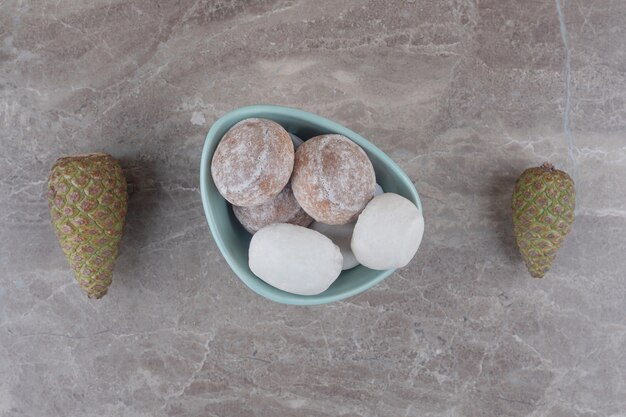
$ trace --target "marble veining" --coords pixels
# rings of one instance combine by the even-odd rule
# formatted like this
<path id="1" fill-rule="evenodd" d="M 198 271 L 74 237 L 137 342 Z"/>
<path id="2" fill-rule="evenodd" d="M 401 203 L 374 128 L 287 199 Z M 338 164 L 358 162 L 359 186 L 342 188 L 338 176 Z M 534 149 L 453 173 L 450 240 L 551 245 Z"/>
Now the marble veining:
<path id="1" fill-rule="evenodd" d="M 81 416 L 371 416 L 470 417 L 474 416 L 621 417 L 626 415 L 626 76 L 626 4 L 621 0 L 358 0 L 309 2 L 301 0 L 98 0 L 74 1 L 0 0 L 0 285 L 0 417 Z M 232 274 L 213 242 L 204 217 L 198 189 L 199 156 L 206 132 L 217 118 L 236 107 L 260 103 L 293 106 L 331 118 L 362 134 L 391 156 L 414 181 L 423 201 L 426 227 L 423 243 L 413 262 L 364 294 L 332 305 L 299 308 L 275 304 L 253 294 Z M 105 150 L 120 160 L 131 186 L 128 219 L 112 287 L 103 300 L 88 300 L 75 283 L 50 225 L 45 193 L 48 172 L 59 155 Z M 577 190 L 577 218 L 553 268 L 543 280 L 531 280 L 515 247 L 509 208 L 514 179 L 526 168 L 547 160 L 575 175 Z"/>

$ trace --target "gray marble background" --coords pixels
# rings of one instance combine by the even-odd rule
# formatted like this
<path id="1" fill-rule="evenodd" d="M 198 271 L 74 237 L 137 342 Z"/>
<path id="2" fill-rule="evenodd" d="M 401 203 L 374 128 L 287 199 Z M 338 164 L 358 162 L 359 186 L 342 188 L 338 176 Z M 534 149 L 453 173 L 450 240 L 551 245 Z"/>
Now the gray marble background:
<path id="1" fill-rule="evenodd" d="M 626 2 L 619 0 L 518 0 L 296 1 L 0 0 L 0 417 L 53 416 L 343 416 L 502 416 L 591 417 L 626 416 Z M 351 127 L 387 152 L 412 177 L 425 205 L 426 233 L 421 249 L 411 264 L 364 294 L 332 305 L 302 308 L 274 304 L 252 293 L 236 278 L 218 252 L 205 222 L 198 187 L 199 159 L 204 138 L 212 122 L 231 109 L 256 102 L 287 105 L 318 113 Z M 104 150 L 119 158 L 135 189 L 112 287 L 104 300 L 88 300 L 76 285 L 50 225 L 44 191 L 49 170 L 59 155 Z M 576 221 L 550 273 L 542 280 L 531 280 L 515 248 L 509 210 L 513 182 L 523 169 L 549 160 L 575 176 L 578 192 Z"/>

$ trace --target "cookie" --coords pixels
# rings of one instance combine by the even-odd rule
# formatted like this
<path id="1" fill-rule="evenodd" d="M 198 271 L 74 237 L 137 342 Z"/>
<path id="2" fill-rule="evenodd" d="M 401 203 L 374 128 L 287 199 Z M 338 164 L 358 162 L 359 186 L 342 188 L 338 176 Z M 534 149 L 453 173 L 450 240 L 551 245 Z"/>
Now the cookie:
<path id="1" fill-rule="evenodd" d="M 287 223 L 307 227 L 313 220 L 299 205 L 293 194 L 290 184 L 287 184 L 283 190 L 275 197 L 269 201 L 260 205 L 248 207 L 233 206 L 233 211 L 236 217 L 246 230 L 252 234 L 256 233 L 260 229 L 272 223 Z"/>
<path id="2" fill-rule="evenodd" d="M 283 291 L 301 295 L 314 295 L 323 292 L 337 279 L 341 272 L 343 260 L 340 250 L 332 241 L 320 233 L 310 229 L 290 224 L 276 223 L 265 227 L 260 230 L 252 237 L 249 248 L 249 267 L 254 274 L 267 283 Z"/>
<path id="3" fill-rule="evenodd" d="M 294 144 L 294 149 L 297 149 L 304 141 L 300 138 L 294 134 L 290 133 L 289 133 L 292 140 L 293 146 Z"/>
<path id="4" fill-rule="evenodd" d="M 292 186 L 295 197 L 303 209 L 318 222 L 334 225 L 352 222 L 364 208 L 367 203 L 373 198 L 376 182 L 374 169 L 365 152 L 356 144 L 344 136 L 336 134 L 330 134 L 313 137 L 300 145 L 295 155 L 294 169 L 292 177 Z"/>
<path id="5" fill-rule="evenodd" d="M 391 193 L 384 193 L 371 200 L 358 218 L 352 235 L 351 249 L 359 263 L 371 269 L 380 270 L 399 268 L 407 265 L 415 255 L 421 243 L 424 231 L 424 219 L 419 209 L 409 200 L 399 195 Z"/>
<path id="6" fill-rule="evenodd" d="M 215 185 L 222 196 L 233 205 L 244 207 L 253 206 L 265 203 L 275 197 L 286 186 L 292 172 L 294 160 L 294 147 L 288 132 L 280 125 L 270 120 L 252 118 L 241 121 L 235 125 L 227 132 L 219 143 L 213 156 L 211 167 L 211 172 Z"/>
<path id="7" fill-rule="evenodd" d="M 359 263 L 351 250 L 351 239 L 355 223 L 350 223 L 342 225 L 329 225 L 318 222 L 313 222 L 310 226 L 310 228 L 317 231 L 330 239 L 334 244 L 338 246 L 343 258 L 342 271 L 356 267 Z"/>

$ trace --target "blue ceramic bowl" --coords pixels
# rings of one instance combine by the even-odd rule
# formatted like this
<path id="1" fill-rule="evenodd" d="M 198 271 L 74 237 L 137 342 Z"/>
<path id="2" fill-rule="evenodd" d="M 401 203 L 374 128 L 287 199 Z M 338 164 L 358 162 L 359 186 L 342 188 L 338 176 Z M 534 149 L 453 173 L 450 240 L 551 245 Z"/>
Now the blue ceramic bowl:
<path id="1" fill-rule="evenodd" d="M 304 111 L 286 107 L 267 105 L 254 105 L 237 109 L 224 115 L 213 124 L 206 138 L 201 158 L 200 181 L 201 196 L 206 217 L 215 242 L 235 274 L 253 291 L 275 302 L 297 305 L 314 305 L 327 303 L 347 298 L 363 292 L 381 281 L 394 272 L 394 270 L 374 270 L 361 266 L 342 272 L 338 279 L 325 291 L 319 295 L 306 296 L 287 293 L 266 283 L 251 272 L 248 265 L 248 252 L 251 235 L 239 224 L 226 200 L 220 195 L 212 179 L 210 167 L 213 155 L 218 143 L 226 132 L 236 123 L 246 118 L 266 118 L 281 124 L 286 130 L 305 140 L 320 134 L 336 133 L 346 136 L 363 148 L 369 157 L 375 169 L 377 181 L 385 191 L 399 194 L 414 202 L 421 212 L 422 208 L 419 197 L 410 179 L 387 155 L 360 135 L 337 123 L 327 119 Z"/>

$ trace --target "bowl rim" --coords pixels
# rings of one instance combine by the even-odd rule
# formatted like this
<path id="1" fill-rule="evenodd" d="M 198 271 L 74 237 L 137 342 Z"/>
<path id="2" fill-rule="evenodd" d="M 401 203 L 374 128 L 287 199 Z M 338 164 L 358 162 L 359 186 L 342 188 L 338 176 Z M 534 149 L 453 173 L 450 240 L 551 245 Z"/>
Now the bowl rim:
<path id="1" fill-rule="evenodd" d="M 325 292 L 316 295 L 306 296 L 288 293 L 274 288 L 270 290 L 260 286 L 249 277 L 247 271 L 243 271 L 231 255 L 221 235 L 218 231 L 217 221 L 210 207 L 207 179 L 210 172 L 209 150 L 213 142 L 221 139 L 216 137 L 216 132 L 220 130 L 225 126 L 230 129 L 235 123 L 230 122 L 234 119 L 242 120 L 247 118 L 260 117 L 258 113 L 263 113 L 306 120 L 311 123 L 326 127 L 331 131 L 345 136 L 356 143 L 369 153 L 376 154 L 379 159 L 383 160 L 385 165 L 391 167 L 410 194 L 409 198 L 423 214 L 421 201 L 413 183 L 407 175 L 388 155 L 362 136 L 348 128 L 327 118 L 302 110 L 289 107 L 265 104 L 242 106 L 219 117 L 212 125 L 206 136 L 200 162 L 200 189 L 203 208 L 212 236 L 222 255 L 235 275 L 249 288 L 256 293 L 272 301 L 284 304 L 297 305 L 315 305 L 324 304 L 345 299 L 363 292 L 377 284 L 393 273 L 396 269 L 381 270 L 376 278 L 359 284 L 342 292 L 330 295 Z"/>

